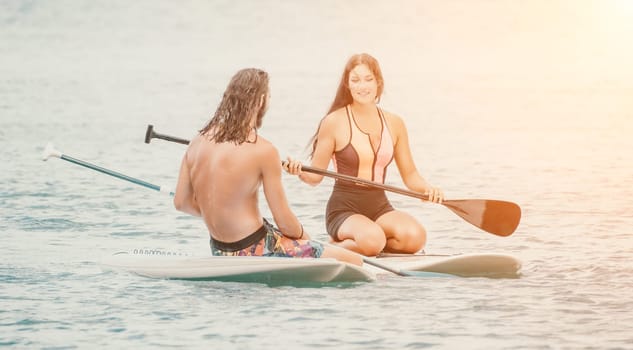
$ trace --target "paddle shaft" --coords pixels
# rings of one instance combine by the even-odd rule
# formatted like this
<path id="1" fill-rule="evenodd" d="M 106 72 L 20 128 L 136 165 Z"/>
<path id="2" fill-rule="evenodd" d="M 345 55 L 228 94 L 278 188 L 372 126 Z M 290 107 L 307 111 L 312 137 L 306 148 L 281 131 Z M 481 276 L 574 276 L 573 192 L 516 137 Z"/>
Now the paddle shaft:
<path id="1" fill-rule="evenodd" d="M 469 199 L 467 200 L 445 200 L 440 204 L 448 208 L 467 222 L 487 232 L 500 236 L 509 236 L 515 231 L 519 223 L 521 216 L 521 209 L 517 204 L 507 201 L 480 199 Z M 428 200 L 428 195 L 384 184 L 326 170 L 302 165 L 302 170 L 320 175 L 388 191 L 424 200 Z M 152 137 L 183 144 L 189 144 L 189 140 L 161 134 L 154 131 L 152 125 L 148 125 L 145 137 L 145 143 L 150 143 Z"/>
<path id="2" fill-rule="evenodd" d="M 301 169 L 304 171 L 337 179 L 381 189 L 396 193 L 426 200 L 428 200 L 428 196 L 420 193 L 388 185 L 351 176 L 330 171 L 309 166 L 302 165 Z M 145 138 L 145 143 L 150 143 L 151 139 L 155 138 L 187 145 L 191 141 L 184 139 L 158 133 L 153 130 L 153 125 L 148 125 Z"/>
<path id="3" fill-rule="evenodd" d="M 76 164 L 99 172 L 124 180 L 147 188 L 172 195 L 175 193 L 169 190 L 164 186 L 157 185 L 132 177 L 126 175 L 118 172 L 101 167 L 79 159 L 63 154 L 59 153 L 51 155 L 57 157 L 68 162 Z"/>

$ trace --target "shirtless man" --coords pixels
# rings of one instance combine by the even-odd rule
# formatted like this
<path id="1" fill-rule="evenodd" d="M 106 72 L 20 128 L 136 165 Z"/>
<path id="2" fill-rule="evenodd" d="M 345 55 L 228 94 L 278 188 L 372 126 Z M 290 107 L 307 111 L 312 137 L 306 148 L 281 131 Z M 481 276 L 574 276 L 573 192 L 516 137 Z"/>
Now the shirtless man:
<path id="1" fill-rule="evenodd" d="M 239 255 L 302 257 L 331 257 L 362 266 L 362 257 L 338 247 L 326 246 L 312 240 L 289 207 L 281 180 L 281 160 L 278 152 L 272 143 L 257 134 L 269 102 L 269 77 L 265 71 L 251 68 L 238 71 L 231 80 L 213 117 L 191 142 L 182 160 L 174 201 L 176 209 L 203 218 L 209 231 L 212 255 Z M 258 192 L 261 185 L 277 228 L 263 219 L 258 206 Z"/>

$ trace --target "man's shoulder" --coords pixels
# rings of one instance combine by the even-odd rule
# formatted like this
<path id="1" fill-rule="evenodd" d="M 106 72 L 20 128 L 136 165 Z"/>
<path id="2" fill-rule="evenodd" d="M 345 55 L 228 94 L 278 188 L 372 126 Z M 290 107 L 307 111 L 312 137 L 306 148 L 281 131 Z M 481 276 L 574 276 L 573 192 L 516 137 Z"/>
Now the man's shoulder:
<path id="1" fill-rule="evenodd" d="M 273 143 L 265 137 L 261 135 L 259 135 L 257 136 L 257 140 L 255 143 L 256 146 L 259 147 L 265 148 L 270 147 L 274 147 Z"/>
<path id="2" fill-rule="evenodd" d="M 281 162 L 279 153 L 277 149 L 271 141 L 265 138 L 260 135 L 257 140 L 252 146 L 254 146 L 254 151 L 248 153 L 248 157 L 252 164 L 256 164 L 262 170 L 272 164 L 278 164 Z"/>
<path id="3" fill-rule="evenodd" d="M 277 153 L 277 149 L 276 148 L 272 142 L 266 138 L 260 135 L 259 135 L 254 145 L 257 151 L 264 154 L 268 154 Z"/>

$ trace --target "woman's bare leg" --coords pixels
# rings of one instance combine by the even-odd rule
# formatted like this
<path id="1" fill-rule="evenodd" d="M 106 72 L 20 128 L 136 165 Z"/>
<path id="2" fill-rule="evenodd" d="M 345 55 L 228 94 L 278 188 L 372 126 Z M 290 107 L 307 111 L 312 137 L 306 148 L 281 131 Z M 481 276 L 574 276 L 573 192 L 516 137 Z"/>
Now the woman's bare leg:
<path id="1" fill-rule="evenodd" d="M 363 215 L 355 214 L 348 217 L 339 228 L 338 233 L 338 238 L 342 240 L 334 243 L 343 248 L 368 256 L 374 256 L 379 254 L 384 248 L 387 242 L 385 234 L 383 230 L 379 225 Z"/>
<path id="2" fill-rule="evenodd" d="M 376 222 L 384 230 L 387 241 L 384 251 L 394 253 L 415 253 L 423 249 L 426 243 L 426 230 L 417 220 L 407 213 L 395 210 L 387 213 L 378 218 Z"/>
<path id="3" fill-rule="evenodd" d="M 350 251 L 340 247 L 329 245 L 325 245 L 323 252 L 321 256 L 323 258 L 334 258 L 338 260 L 357 265 L 362 266 L 363 263 L 362 258 L 359 254 Z"/>

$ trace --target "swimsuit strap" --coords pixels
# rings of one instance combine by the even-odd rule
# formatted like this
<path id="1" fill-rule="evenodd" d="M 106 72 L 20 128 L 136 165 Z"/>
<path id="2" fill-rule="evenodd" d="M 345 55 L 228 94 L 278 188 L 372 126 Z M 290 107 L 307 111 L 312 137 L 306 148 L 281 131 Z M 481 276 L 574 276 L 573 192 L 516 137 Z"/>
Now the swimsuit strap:
<path id="1" fill-rule="evenodd" d="M 346 108 L 347 119 L 348 123 L 349 133 L 349 137 L 348 142 L 345 147 L 349 146 L 351 144 L 352 140 L 353 130 L 352 125 L 353 117 L 351 113 L 351 109 L 350 105 L 348 105 L 344 108 Z M 355 120 L 354 123 L 355 125 Z"/>

